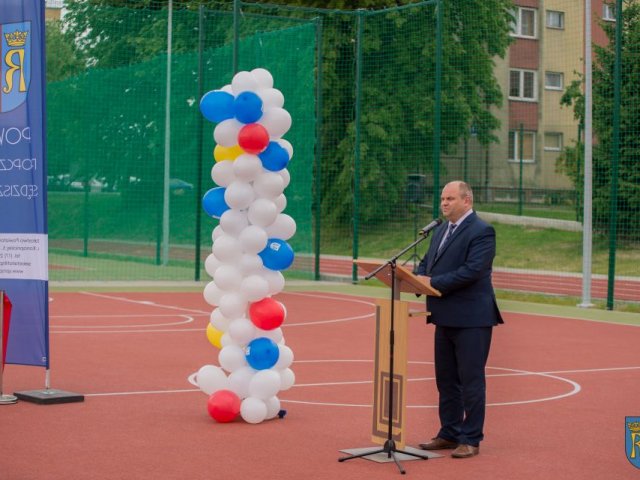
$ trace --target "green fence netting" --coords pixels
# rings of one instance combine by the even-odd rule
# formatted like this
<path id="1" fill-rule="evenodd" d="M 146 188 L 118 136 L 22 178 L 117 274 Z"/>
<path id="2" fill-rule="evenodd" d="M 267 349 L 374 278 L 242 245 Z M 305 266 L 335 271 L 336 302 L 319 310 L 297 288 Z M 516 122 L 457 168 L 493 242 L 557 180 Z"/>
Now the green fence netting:
<path id="1" fill-rule="evenodd" d="M 232 58 L 233 18 L 228 12 L 182 11 L 173 12 L 170 101 L 167 106 L 167 54 L 166 49 L 167 11 L 130 10 L 101 7 L 109 21 L 108 35 L 121 39 L 139 31 L 138 41 L 156 45 L 159 54 L 142 49 L 137 56 L 125 45 L 103 50 L 110 57 L 82 74 L 48 85 L 49 219 L 51 278 L 69 280 L 112 280 L 139 279 L 187 280 L 197 278 L 201 264 L 211 248 L 211 232 L 218 221 L 207 217 L 199 204 L 204 192 L 215 185 L 211 179 L 214 125 L 202 119 L 198 105 L 203 92 L 223 87 L 233 78 Z M 285 107 L 295 120 L 286 137 L 294 146 L 295 156 L 289 165 L 292 181 L 287 190 L 287 213 L 297 220 L 297 232 L 291 243 L 299 258 L 295 270 L 309 277 L 308 258 L 312 252 L 311 211 L 315 126 L 314 62 L 316 29 L 313 22 L 244 18 L 249 33 L 240 35 L 240 69 L 267 68 L 285 97 Z M 170 108 L 169 257 L 165 257 L 164 173 L 166 164 L 165 109 Z M 196 244 L 201 248 L 199 259 Z"/>
<path id="2" fill-rule="evenodd" d="M 200 212 L 200 195 L 210 187 L 212 125 L 202 122 L 197 106 L 202 91 L 229 84 L 235 69 L 269 68 L 293 118 L 293 127 L 287 138 L 295 147 L 287 210 L 299 224 L 294 246 L 298 255 L 294 273 L 320 279 L 331 272 L 320 261 L 338 254 L 347 264 L 339 274 L 349 281 L 358 278 L 348 263 L 358 257 L 388 258 L 416 238 L 416 230 L 438 215 L 439 191 L 448 180 L 463 179 L 474 187 L 475 208 L 495 225 L 498 232 L 497 271 L 549 274 L 558 285 L 574 283 L 584 272 L 583 226 L 585 207 L 592 210 L 592 269 L 587 278 L 607 287 L 608 306 L 634 297 L 626 291 L 613 291 L 614 280 L 637 282 L 640 259 L 640 182 L 637 165 L 638 58 L 640 19 L 638 0 L 609 3 L 593 13 L 593 194 L 585 199 L 585 127 L 585 2 L 548 2 L 543 6 L 507 0 L 432 0 L 375 10 L 331 10 L 235 1 L 199 6 L 199 2 L 175 1 L 172 21 L 170 253 L 168 264 L 163 265 L 163 213 L 168 12 L 167 2 L 111 2 L 128 8 L 103 7 L 72 0 L 61 30 L 84 53 L 82 66 L 69 59 L 67 65 L 76 74 L 48 84 L 50 193 L 49 202 L 52 279 L 196 279 L 215 223 Z M 408 254 L 407 263 L 423 254 L 423 246 Z"/>

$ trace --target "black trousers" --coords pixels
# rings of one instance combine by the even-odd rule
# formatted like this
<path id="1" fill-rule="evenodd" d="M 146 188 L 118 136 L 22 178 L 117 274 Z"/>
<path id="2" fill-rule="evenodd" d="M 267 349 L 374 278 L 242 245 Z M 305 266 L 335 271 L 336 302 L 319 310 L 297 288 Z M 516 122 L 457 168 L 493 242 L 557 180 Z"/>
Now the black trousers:
<path id="1" fill-rule="evenodd" d="M 485 368 L 490 348 L 493 327 L 461 328 L 435 326 L 435 360 L 436 382 L 439 394 L 439 415 L 441 427 L 438 437 L 459 443 L 477 446 L 484 437 L 483 430 L 485 417 L 486 391 Z"/>

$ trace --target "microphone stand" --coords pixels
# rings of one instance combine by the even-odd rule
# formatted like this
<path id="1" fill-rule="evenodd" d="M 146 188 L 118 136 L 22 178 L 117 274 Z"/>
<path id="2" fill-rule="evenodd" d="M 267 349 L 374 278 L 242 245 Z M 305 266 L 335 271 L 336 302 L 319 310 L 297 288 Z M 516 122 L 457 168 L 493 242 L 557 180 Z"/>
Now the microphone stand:
<path id="1" fill-rule="evenodd" d="M 400 293 L 397 289 L 396 280 L 396 274 L 397 260 L 408 251 L 414 248 L 428 237 L 430 231 L 422 231 L 417 239 L 394 256 L 363 278 L 369 280 L 382 270 L 388 266 L 391 270 L 391 308 L 390 313 L 389 358 L 388 421 L 387 438 L 383 446 L 379 449 L 363 453 L 355 454 L 345 457 L 339 458 L 338 461 L 341 462 L 355 458 L 359 458 L 385 452 L 388 458 L 392 458 L 402 475 L 406 473 L 396 456 L 396 452 L 426 460 L 429 458 L 426 454 L 420 454 L 403 450 L 397 448 L 393 435 L 394 390 L 394 359 L 395 335 L 394 316 L 396 295 L 399 299 Z"/>

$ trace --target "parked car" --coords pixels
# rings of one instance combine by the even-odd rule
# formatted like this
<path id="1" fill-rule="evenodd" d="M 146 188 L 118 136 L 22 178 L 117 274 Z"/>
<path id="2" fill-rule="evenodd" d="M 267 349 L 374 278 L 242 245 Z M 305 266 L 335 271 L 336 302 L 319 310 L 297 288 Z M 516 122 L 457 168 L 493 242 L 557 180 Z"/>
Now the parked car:
<path id="1" fill-rule="evenodd" d="M 193 185 L 181 179 L 175 178 L 171 178 L 169 182 L 169 188 L 170 192 L 174 195 L 183 195 L 193 190 Z"/>

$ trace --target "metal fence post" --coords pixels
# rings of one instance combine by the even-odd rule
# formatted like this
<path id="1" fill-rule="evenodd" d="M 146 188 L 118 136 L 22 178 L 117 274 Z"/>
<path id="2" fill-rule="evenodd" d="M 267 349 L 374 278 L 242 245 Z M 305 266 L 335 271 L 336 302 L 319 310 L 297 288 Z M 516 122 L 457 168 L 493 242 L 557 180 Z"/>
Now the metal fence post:
<path id="1" fill-rule="evenodd" d="M 362 93 L 361 88 L 362 66 L 362 40 L 363 22 L 362 18 L 363 12 L 359 10 L 357 16 L 356 55 L 355 96 L 355 125 L 354 148 L 354 195 L 353 218 L 353 251 L 352 255 L 354 260 L 358 258 L 359 228 L 360 177 L 360 130 Z M 352 269 L 352 282 L 356 283 L 358 279 L 357 271 L 357 267 L 354 262 Z"/>
<path id="2" fill-rule="evenodd" d="M 613 310 L 614 301 L 615 264 L 616 258 L 617 222 L 618 173 L 620 130 L 621 86 L 622 40 L 622 0 L 616 0 L 616 29 L 615 36 L 616 40 L 615 49 L 614 80 L 614 93 L 612 123 L 612 146 L 611 169 L 610 219 L 609 228 L 609 263 L 608 267 L 607 310 Z"/>

